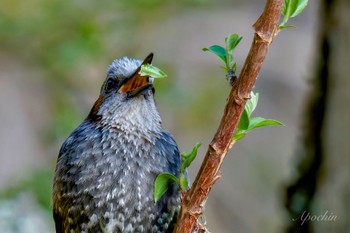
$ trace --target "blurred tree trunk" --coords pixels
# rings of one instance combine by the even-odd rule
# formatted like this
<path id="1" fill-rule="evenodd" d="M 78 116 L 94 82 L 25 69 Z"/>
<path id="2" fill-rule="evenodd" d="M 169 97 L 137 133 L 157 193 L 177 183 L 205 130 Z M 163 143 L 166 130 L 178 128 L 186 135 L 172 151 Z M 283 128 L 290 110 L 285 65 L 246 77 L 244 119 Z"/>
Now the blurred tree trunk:
<path id="1" fill-rule="evenodd" d="M 319 35 L 316 42 L 317 44 L 315 74 L 311 82 L 312 87 L 306 105 L 306 115 L 301 132 L 303 136 L 301 144 L 297 154 L 299 158 L 297 169 L 299 173 L 293 182 L 287 187 L 286 206 L 289 212 L 290 216 L 286 232 L 319 232 L 335 233 L 350 232 L 350 167 L 350 159 L 349 155 L 350 147 L 349 107 L 350 99 L 350 10 L 350 0 L 345 0 L 320 0 Z M 318 216 L 326 214 L 329 218 L 321 221 L 311 220 L 302 222 L 301 216 L 306 217 L 307 212 L 312 216 Z"/>

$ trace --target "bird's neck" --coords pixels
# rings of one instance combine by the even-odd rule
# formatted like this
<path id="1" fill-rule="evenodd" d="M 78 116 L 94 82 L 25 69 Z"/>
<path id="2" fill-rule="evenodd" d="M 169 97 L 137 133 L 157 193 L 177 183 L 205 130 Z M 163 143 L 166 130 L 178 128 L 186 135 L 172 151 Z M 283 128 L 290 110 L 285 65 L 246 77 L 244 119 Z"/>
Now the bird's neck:
<path id="1" fill-rule="evenodd" d="M 137 107 L 126 109 L 123 111 L 115 111 L 110 114 L 104 115 L 101 120 L 101 124 L 113 130 L 117 130 L 122 133 L 135 135 L 145 138 L 152 136 L 155 136 L 160 134 L 162 130 L 161 124 L 161 120 L 158 112 L 154 108 L 153 110 L 146 106 Z"/>

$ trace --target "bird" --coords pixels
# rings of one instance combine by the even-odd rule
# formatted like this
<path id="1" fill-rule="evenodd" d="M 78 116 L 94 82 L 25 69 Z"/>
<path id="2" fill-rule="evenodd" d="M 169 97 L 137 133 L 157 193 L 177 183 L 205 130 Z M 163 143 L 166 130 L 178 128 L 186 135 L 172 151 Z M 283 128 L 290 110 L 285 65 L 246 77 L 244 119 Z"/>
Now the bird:
<path id="1" fill-rule="evenodd" d="M 140 69 L 143 64 L 151 64 L 153 57 L 152 53 L 142 60 L 125 57 L 114 60 L 107 70 L 106 77 L 102 85 L 99 96 L 85 119 L 68 137 L 64 142 L 59 152 L 54 176 L 52 197 L 53 201 L 53 216 L 55 223 L 56 233 L 96 233 L 100 232 L 107 233 L 155 232 L 159 233 L 172 232 L 179 212 L 180 200 L 180 191 L 176 184 L 171 184 L 167 192 L 155 203 L 154 198 L 154 181 L 158 174 L 169 173 L 178 177 L 180 173 L 181 161 L 178 147 L 172 135 L 162 127 L 160 115 L 155 104 L 153 78 L 139 74 Z"/>

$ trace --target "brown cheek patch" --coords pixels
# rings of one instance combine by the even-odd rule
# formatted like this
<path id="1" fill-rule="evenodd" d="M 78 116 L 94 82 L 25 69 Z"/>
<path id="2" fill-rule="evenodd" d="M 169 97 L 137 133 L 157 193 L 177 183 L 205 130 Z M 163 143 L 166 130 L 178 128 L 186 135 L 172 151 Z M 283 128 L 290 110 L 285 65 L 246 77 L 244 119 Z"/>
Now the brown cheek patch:
<path id="1" fill-rule="evenodd" d="M 101 118 L 100 114 L 99 116 L 98 113 L 99 109 L 103 102 L 104 102 L 105 98 L 106 97 L 100 96 L 99 97 L 94 104 L 88 116 L 88 119 L 92 121 L 99 121 Z"/>
<path id="2" fill-rule="evenodd" d="M 123 85 L 121 87 L 119 90 L 120 93 L 127 92 L 129 92 L 136 89 L 137 88 L 145 86 L 149 84 L 148 79 L 148 77 L 144 76 L 136 75 L 129 80 Z"/>

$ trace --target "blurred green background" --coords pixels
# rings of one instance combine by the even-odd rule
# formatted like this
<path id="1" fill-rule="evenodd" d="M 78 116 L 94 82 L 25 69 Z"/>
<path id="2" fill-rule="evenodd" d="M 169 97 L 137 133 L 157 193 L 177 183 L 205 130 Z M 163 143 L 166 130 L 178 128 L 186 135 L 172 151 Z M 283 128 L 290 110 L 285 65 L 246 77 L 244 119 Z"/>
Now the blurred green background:
<path id="1" fill-rule="evenodd" d="M 175 136 L 181 151 L 189 151 L 196 142 L 204 143 L 190 173 L 193 180 L 208 145 L 219 123 L 229 90 L 225 76 L 219 68 L 221 62 L 211 54 L 202 52 L 201 48 L 216 44 L 223 44 L 226 36 L 231 33 L 238 33 L 244 37 L 235 54 L 240 71 L 252 40 L 253 31 L 251 26 L 262 12 L 264 1 L 214 0 L 177 1 L 143 0 L 96 1 L 36 0 L 21 1 L 15 0 L 1 0 L 0 5 L 0 220 L 0 231 L 8 233 L 23 232 L 54 232 L 51 214 L 51 187 L 55 163 L 60 146 L 73 129 L 84 119 L 98 95 L 108 65 L 117 57 L 126 56 L 143 59 L 150 51 L 155 53 L 153 64 L 162 69 L 168 74 L 168 78 L 156 81 L 156 101 L 163 120 L 163 125 Z M 319 11 L 315 1 L 311 1 L 305 12 L 290 22 L 299 28 L 283 30 L 273 43 L 254 90 L 260 93 L 260 102 L 255 114 L 267 118 L 277 119 L 285 123 L 285 127 L 273 127 L 257 130 L 236 145 L 227 157 L 222 169 L 224 177 L 216 183 L 206 206 L 207 225 L 211 232 L 283 232 L 286 226 L 292 221 L 284 205 L 285 188 L 298 173 L 296 167 L 299 144 L 303 135 L 303 123 L 306 98 L 312 86 L 310 79 L 315 72 L 318 45 Z M 318 232 L 344 232 L 349 213 L 349 203 L 342 205 L 345 196 L 336 201 L 332 200 L 332 185 L 338 176 L 324 168 L 320 176 L 323 183 L 323 192 L 313 213 L 318 215 L 327 210 L 337 215 L 341 219 L 334 222 L 313 223 Z M 338 128 L 330 139 L 341 137 L 335 143 L 349 144 L 348 125 L 341 135 Z M 329 156 L 349 153 L 346 147 L 342 152 L 327 151 Z M 342 195 L 350 192 L 342 187 L 350 180 L 346 179 L 340 186 Z M 343 160 L 337 158 L 332 166 Z"/>

